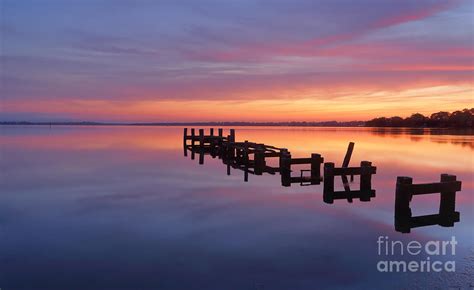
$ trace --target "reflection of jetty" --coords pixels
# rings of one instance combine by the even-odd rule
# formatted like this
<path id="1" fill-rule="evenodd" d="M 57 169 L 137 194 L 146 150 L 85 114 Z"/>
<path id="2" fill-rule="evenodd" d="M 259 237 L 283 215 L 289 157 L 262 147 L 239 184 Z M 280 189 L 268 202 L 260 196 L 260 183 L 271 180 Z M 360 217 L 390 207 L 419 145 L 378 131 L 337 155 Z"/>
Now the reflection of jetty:
<path id="1" fill-rule="evenodd" d="M 459 222 L 460 218 L 459 212 L 455 211 L 455 204 L 456 192 L 461 190 L 461 181 L 457 181 L 455 175 L 442 174 L 439 183 L 414 184 L 411 177 L 397 177 L 395 209 L 395 229 L 400 232 L 409 233 L 412 228 L 433 225 L 439 225 L 445 227 L 453 227 L 455 222 Z M 418 216 L 412 217 L 412 212 L 410 206 L 413 195 L 432 194 L 435 193 L 440 193 L 441 197 L 440 200 L 439 213 L 437 214 Z"/>
<path id="2" fill-rule="evenodd" d="M 191 151 L 191 159 L 195 159 L 195 153 L 199 154 L 199 163 L 204 164 L 204 155 L 208 155 L 222 159 L 223 163 L 227 165 L 227 174 L 230 175 L 231 168 L 244 171 L 244 180 L 248 181 L 248 174 L 259 175 L 264 173 L 273 174 L 280 173 L 282 186 L 289 187 L 293 183 L 298 183 L 303 186 L 320 184 L 324 180 L 324 201 L 331 204 L 334 199 L 346 199 L 351 203 L 353 198 L 358 198 L 362 201 L 370 201 L 370 198 L 375 196 L 375 191 L 371 187 L 371 175 L 376 173 L 376 168 L 372 166 L 371 162 L 363 161 L 360 167 L 348 167 L 355 143 L 350 143 L 341 168 L 335 168 L 333 163 L 324 163 L 324 179 L 321 175 L 321 166 L 324 162 L 324 158 L 319 153 L 312 153 L 310 157 L 302 158 L 295 158 L 288 149 L 265 144 L 246 141 L 238 143 L 235 138 L 235 129 L 230 129 L 229 134 L 225 136 L 222 128 L 219 128 L 216 136 L 213 128 L 208 129 L 210 134 L 206 135 L 204 129 L 199 129 L 197 135 L 195 129 L 191 129 L 188 135 L 188 129 L 184 127 L 183 144 L 185 157 Z M 355 191 L 350 189 L 347 176 L 351 176 L 351 182 L 354 175 L 360 175 L 360 189 Z M 334 176 L 341 176 L 344 186 L 344 191 L 334 191 Z M 292 165 L 307 165 L 305 169 L 300 169 L 300 174 L 296 176 L 292 175 L 293 171 Z M 278 158 L 278 166 L 270 166 L 267 162 L 271 158 Z"/>

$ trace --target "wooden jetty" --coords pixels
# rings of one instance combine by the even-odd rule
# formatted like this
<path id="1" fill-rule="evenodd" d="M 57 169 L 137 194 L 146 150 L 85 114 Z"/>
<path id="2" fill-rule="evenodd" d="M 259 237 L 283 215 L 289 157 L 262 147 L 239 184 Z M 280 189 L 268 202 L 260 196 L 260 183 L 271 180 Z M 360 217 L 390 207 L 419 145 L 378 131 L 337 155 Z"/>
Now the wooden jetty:
<path id="1" fill-rule="evenodd" d="M 199 164 L 203 164 L 205 154 L 220 159 L 227 167 L 227 174 L 230 175 L 232 169 L 244 171 L 244 181 L 248 181 L 249 174 L 256 175 L 261 175 L 265 173 L 273 175 L 279 173 L 281 177 L 281 185 L 287 187 L 298 182 L 301 186 L 308 185 L 316 185 L 324 181 L 323 192 L 323 202 L 331 204 L 338 199 L 346 199 L 350 202 L 357 198 L 364 202 L 368 202 L 374 197 L 376 192 L 372 187 L 372 175 L 376 174 L 377 168 L 369 161 L 362 161 L 359 167 L 353 167 L 349 166 L 355 144 L 350 142 L 340 168 L 332 162 L 323 163 L 324 159 L 319 153 L 312 153 L 310 157 L 302 158 L 295 158 L 287 148 L 280 148 L 262 143 L 249 142 L 248 140 L 236 142 L 235 129 L 229 129 L 226 135 L 222 128 L 217 128 L 217 135 L 212 127 L 207 132 L 203 129 L 184 128 L 183 141 L 184 153 L 185 157 L 191 151 L 191 159 L 195 159 L 195 155 L 199 153 Z M 396 185 L 395 216 L 395 230 L 404 233 L 409 233 L 412 228 L 433 225 L 439 225 L 445 227 L 451 227 L 460 220 L 460 213 L 455 210 L 455 204 L 456 192 L 461 190 L 461 181 L 457 181 L 455 175 L 442 174 L 439 183 L 413 184 L 412 177 L 398 177 Z M 418 216 L 413 217 L 410 205 L 413 195 L 440 193 L 441 196 L 439 210 L 437 214 Z M 351 190 L 348 175 L 352 183 L 354 176 L 360 176 L 360 186 L 358 190 Z M 335 191 L 335 179 L 337 175 L 341 177 L 344 190 Z M 306 165 L 309 167 L 301 170 L 299 176 L 293 176 L 294 165 Z M 278 158 L 278 166 L 269 166 L 269 158 Z M 322 176 L 320 166 L 324 164 Z"/>
<path id="2" fill-rule="evenodd" d="M 336 199 L 347 199 L 350 203 L 353 198 L 358 198 L 362 201 L 370 201 L 371 197 L 375 197 L 375 190 L 373 190 L 371 182 L 373 174 L 376 174 L 376 167 L 371 165 L 373 164 L 368 161 L 362 161 L 359 167 L 335 167 L 335 163 L 329 162 L 324 164 L 324 183 L 323 198 L 324 202 L 331 204 Z M 342 179 L 346 181 L 349 174 L 351 176 L 356 175 L 360 176 L 360 190 L 347 190 L 347 188 L 343 191 L 335 191 L 334 182 L 335 176 L 346 177 Z"/>
<path id="3" fill-rule="evenodd" d="M 314 153 L 311 154 L 311 157 L 307 158 L 292 158 L 291 153 L 285 149 L 280 152 L 279 160 L 279 164 L 281 176 L 281 180 L 282 186 L 291 186 L 292 183 L 300 183 L 300 185 L 307 185 L 318 184 L 322 181 L 321 172 L 321 165 L 324 161 L 324 158 L 320 154 Z M 303 164 L 309 164 L 311 169 L 304 169 L 300 170 L 300 176 L 294 177 L 291 174 L 291 165 L 300 165 Z M 309 177 L 303 174 L 309 171 Z"/>
<path id="4" fill-rule="evenodd" d="M 314 153 L 308 158 L 293 158 L 287 148 L 281 148 L 261 143 L 257 143 L 246 140 L 243 142 L 237 142 L 235 136 L 235 130 L 230 128 L 229 135 L 225 136 L 222 128 L 218 128 L 218 134 L 214 136 L 214 129 L 210 128 L 206 136 L 204 129 L 198 129 L 198 136 L 195 129 L 190 129 L 190 134 L 188 134 L 188 128 L 184 128 L 183 140 L 184 154 L 186 157 L 188 151 L 191 151 L 191 158 L 194 159 L 197 152 L 199 155 L 199 163 L 204 164 L 204 155 L 208 154 L 215 158 L 216 157 L 222 159 L 223 163 L 227 165 L 227 174 L 230 174 L 230 168 L 244 171 L 244 180 L 248 182 L 248 174 L 261 175 L 265 173 L 272 174 L 280 173 L 282 185 L 289 186 L 293 183 L 298 183 L 302 185 L 320 184 L 322 180 L 321 173 L 321 166 L 324 161 L 320 154 Z M 300 170 L 300 176 L 291 176 L 291 165 L 308 165 L 308 168 Z M 278 166 L 270 166 L 267 164 L 268 158 L 278 158 Z"/>
<path id="5" fill-rule="evenodd" d="M 455 210 L 456 192 L 461 190 L 462 183 L 456 179 L 456 175 L 441 174 L 440 182 L 435 183 L 417 184 L 413 184 L 413 179 L 410 177 L 405 177 L 401 176 L 397 177 L 396 189 L 395 212 L 395 230 L 404 233 L 409 233 L 412 228 L 433 225 L 439 225 L 445 227 L 453 227 L 455 222 L 459 222 L 460 218 L 460 213 Z M 440 193 L 441 196 L 438 214 L 418 216 L 413 217 L 410 205 L 413 195 L 431 194 Z"/>

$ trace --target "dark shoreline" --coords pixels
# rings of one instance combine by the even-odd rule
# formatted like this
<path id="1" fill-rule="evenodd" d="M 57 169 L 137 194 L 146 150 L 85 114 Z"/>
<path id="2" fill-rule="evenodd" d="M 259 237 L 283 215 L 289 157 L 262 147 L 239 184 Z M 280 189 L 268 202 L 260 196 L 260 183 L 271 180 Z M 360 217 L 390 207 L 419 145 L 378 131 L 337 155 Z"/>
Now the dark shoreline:
<path id="1" fill-rule="evenodd" d="M 365 122 L 358 121 L 356 122 L 274 122 L 276 123 L 270 122 L 163 122 L 141 123 L 133 123 L 123 122 L 119 123 L 103 122 L 0 122 L 0 125 L 30 125 L 47 126 L 60 125 L 83 126 L 276 126 L 284 126 L 307 127 L 365 127 Z"/>
<path id="2" fill-rule="evenodd" d="M 168 126 L 172 127 L 187 126 L 202 126 L 227 127 L 231 126 L 250 127 L 260 127 L 264 126 L 269 127 L 350 127 L 361 128 L 392 129 L 437 129 L 460 130 L 474 130 L 472 127 L 447 127 L 411 126 L 374 126 L 366 125 L 366 122 L 362 121 L 342 122 L 333 121 L 327 122 L 174 122 L 170 123 L 166 122 L 140 123 L 129 123 L 93 122 L 25 122 L 27 121 L 17 122 L 7 121 L 5 122 L 0 122 L 0 126 L 71 126 Z"/>

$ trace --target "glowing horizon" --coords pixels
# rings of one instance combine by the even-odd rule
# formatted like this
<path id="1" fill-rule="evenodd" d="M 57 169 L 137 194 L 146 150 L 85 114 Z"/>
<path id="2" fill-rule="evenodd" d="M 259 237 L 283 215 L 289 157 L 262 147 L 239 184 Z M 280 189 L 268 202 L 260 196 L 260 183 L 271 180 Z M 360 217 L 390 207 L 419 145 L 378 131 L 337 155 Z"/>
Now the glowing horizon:
<path id="1" fill-rule="evenodd" d="M 281 121 L 362 121 L 381 116 L 407 116 L 417 112 L 428 115 L 438 111 L 451 111 L 473 107 L 473 75 L 473 33 L 474 5 L 469 1 L 376 1 L 366 0 L 355 3 L 344 1 L 276 1 L 269 4 L 251 1 L 219 2 L 199 2 L 189 1 L 152 3 L 148 1 L 111 1 L 62 3 L 58 1 L 3 1 L 1 26 L 2 44 L 1 96 L 0 121 L 37 121 L 74 120 L 128 122 Z"/>

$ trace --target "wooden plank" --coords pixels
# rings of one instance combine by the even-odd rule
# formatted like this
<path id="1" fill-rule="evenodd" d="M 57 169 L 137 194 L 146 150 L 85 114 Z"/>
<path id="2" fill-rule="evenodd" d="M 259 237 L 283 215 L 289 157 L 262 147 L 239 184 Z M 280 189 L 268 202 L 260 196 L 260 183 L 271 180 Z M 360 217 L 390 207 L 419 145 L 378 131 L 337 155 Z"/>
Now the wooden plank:
<path id="1" fill-rule="evenodd" d="M 217 141 L 223 141 L 226 139 L 218 136 L 203 136 L 202 138 L 199 136 L 189 136 L 188 135 L 187 140 L 200 141 L 201 139 L 204 140 L 205 143 L 211 143 Z"/>
<path id="2" fill-rule="evenodd" d="M 333 172 L 335 173 L 333 174 L 337 176 L 342 175 L 360 175 L 361 173 L 361 168 L 359 167 L 347 167 L 345 168 L 334 168 Z"/>
<path id="3" fill-rule="evenodd" d="M 359 167 L 348 167 L 346 168 L 334 168 L 334 175 L 338 176 L 341 175 L 360 175 L 361 173 L 361 168 Z M 376 172 L 376 167 L 372 166 L 370 170 L 369 171 L 370 174 L 375 174 Z"/>
<path id="4" fill-rule="evenodd" d="M 401 184 L 400 186 L 405 190 L 414 195 L 428 194 L 444 192 L 455 191 L 461 191 L 461 181 L 451 181 L 449 182 L 428 183 L 422 184 L 415 184 L 409 185 Z"/>
<path id="5" fill-rule="evenodd" d="M 281 154 L 277 152 L 273 152 L 271 153 L 265 153 L 265 157 L 279 157 L 280 155 Z"/>
<path id="6" fill-rule="evenodd" d="M 410 219 L 410 226 L 411 228 L 427 226 L 434 225 L 438 225 L 442 224 L 446 222 L 446 218 L 443 218 L 441 215 L 437 214 L 433 214 L 431 215 L 415 216 Z M 448 222 L 454 223 L 455 222 L 459 222 L 460 220 L 460 213 L 458 212 L 453 212 L 448 218 Z"/>
<path id="7" fill-rule="evenodd" d="M 280 151 L 286 148 L 280 148 L 269 145 L 265 145 L 267 149 L 268 148 L 273 149 Z"/>
<path id="8" fill-rule="evenodd" d="M 291 164 L 310 164 L 311 162 L 311 158 L 292 158 L 291 160 Z"/>
<path id="9" fill-rule="evenodd" d="M 357 190 L 354 190 L 349 192 L 343 191 L 336 191 L 332 193 L 333 200 L 334 199 L 347 199 L 347 195 L 349 194 L 353 197 L 351 198 L 358 198 L 363 197 L 367 195 L 370 197 L 375 197 L 375 190 L 370 190 L 369 192 Z"/>
<path id="10" fill-rule="evenodd" d="M 290 179 L 292 184 L 293 183 L 309 182 L 311 181 L 311 177 L 309 176 L 305 176 L 301 177 L 291 177 Z"/>

